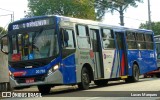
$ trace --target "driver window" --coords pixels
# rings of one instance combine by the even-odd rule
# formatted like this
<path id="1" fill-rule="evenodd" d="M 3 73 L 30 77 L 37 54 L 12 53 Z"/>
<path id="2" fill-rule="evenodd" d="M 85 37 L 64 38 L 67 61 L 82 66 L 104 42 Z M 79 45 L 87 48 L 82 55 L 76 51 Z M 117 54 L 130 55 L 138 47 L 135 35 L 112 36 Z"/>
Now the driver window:
<path id="1" fill-rule="evenodd" d="M 73 34 L 73 30 L 69 29 L 62 29 L 62 47 L 67 48 L 75 48 L 74 41 L 74 37 L 73 39 L 74 35 Z"/>
<path id="2" fill-rule="evenodd" d="M 61 31 L 61 35 L 62 39 L 61 37 L 62 43 L 62 49 L 63 47 L 62 54 L 63 59 L 64 58 L 74 53 L 75 51 L 75 42 L 73 30 L 69 29 L 62 29 Z"/>

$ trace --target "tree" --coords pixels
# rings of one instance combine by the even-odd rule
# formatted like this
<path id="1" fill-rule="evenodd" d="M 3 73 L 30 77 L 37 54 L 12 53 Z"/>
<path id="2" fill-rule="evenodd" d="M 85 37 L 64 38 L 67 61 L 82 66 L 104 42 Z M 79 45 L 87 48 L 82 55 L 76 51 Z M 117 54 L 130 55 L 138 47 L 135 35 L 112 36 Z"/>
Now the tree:
<path id="1" fill-rule="evenodd" d="M 151 22 L 151 27 L 155 35 L 160 35 L 160 22 Z M 148 25 L 149 26 L 147 22 L 145 23 L 141 23 L 139 28 L 148 29 Z"/>
<path id="2" fill-rule="evenodd" d="M 142 0 L 95 0 L 95 7 L 97 11 L 97 19 L 100 19 L 98 20 L 102 19 L 102 18 L 105 14 L 106 11 L 108 11 L 112 13 L 114 13 L 114 11 L 118 11 L 120 15 L 120 25 L 124 26 L 124 17 L 123 15 L 125 10 L 130 6 L 136 7 L 138 6 L 137 3 L 138 2 L 142 3 L 144 1 Z"/>
<path id="3" fill-rule="evenodd" d="M 48 15 L 52 14 L 57 15 L 62 15 L 71 17 L 75 17 L 89 19 L 95 20 L 96 19 L 94 7 L 94 3 L 93 5 L 94 0 L 28 0 L 28 6 L 31 12 L 28 13 L 27 17 L 30 16 L 35 15 L 33 16 Z"/>
<path id="4" fill-rule="evenodd" d="M 6 30 L 2 27 L 0 27 L 0 36 L 6 34 Z"/>

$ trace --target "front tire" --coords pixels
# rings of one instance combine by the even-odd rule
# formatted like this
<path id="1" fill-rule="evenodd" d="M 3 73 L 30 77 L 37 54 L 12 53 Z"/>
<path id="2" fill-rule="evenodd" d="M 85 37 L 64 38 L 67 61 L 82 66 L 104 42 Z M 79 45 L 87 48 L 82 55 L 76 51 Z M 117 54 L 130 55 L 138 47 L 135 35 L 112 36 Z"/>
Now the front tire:
<path id="1" fill-rule="evenodd" d="M 51 88 L 51 86 L 47 85 L 39 85 L 38 88 L 39 92 L 43 94 L 48 94 L 50 92 Z"/>
<path id="2" fill-rule="evenodd" d="M 131 76 L 126 79 L 125 78 L 125 82 L 130 83 L 131 82 L 135 82 L 139 81 L 139 78 L 140 72 L 138 67 L 137 64 L 134 64 L 133 67 L 133 76 Z"/>
<path id="3" fill-rule="evenodd" d="M 79 89 L 87 90 L 89 87 L 90 83 L 90 79 L 88 71 L 85 67 L 83 69 L 82 67 L 81 78 L 81 83 L 78 84 Z"/>

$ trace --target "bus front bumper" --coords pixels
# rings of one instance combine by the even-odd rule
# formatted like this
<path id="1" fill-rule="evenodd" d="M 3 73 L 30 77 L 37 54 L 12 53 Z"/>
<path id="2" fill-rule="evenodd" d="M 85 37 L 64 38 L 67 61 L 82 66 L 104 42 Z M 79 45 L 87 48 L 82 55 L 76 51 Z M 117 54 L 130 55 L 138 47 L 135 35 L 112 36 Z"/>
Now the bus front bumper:
<path id="1" fill-rule="evenodd" d="M 28 78 L 22 78 L 20 79 L 24 81 L 25 82 L 18 82 L 17 79 L 13 78 L 15 77 L 10 76 L 9 81 L 10 79 L 11 88 L 20 87 L 33 86 L 37 85 L 50 84 L 54 85 L 55 84 L 62 84 L 63 82 L 63 77 L 60 71 L 58 70 L 55 71 L 55 72 L 45 77 L 43 81 L 32 82 L 26 83 L 25 80 Z"/>

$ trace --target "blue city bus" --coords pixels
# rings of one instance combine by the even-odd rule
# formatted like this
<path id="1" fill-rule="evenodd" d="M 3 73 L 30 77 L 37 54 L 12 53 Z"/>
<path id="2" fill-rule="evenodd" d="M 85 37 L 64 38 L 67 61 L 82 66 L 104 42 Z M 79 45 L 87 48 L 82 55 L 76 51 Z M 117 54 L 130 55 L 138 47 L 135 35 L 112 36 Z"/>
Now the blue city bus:
<path id="1" fill-rule="evenodd" d="M 19 20 L 9 24 L 8 29 L 8 34 L 1 38 L 1 51 L 8 55 L 9 71 L 11 87 L 16 88 L 20 87 L 33 86 L 37 86 L 41 93 L 49 93 L 51 88 L 57 85 L 77 85 L 81 89 L 88 89 L 92 80 L 97 86 L 103 86 L 107 85 L 108 81 L 113 80 L 122 79 L 128 82 L 135 82 L 139 80 L 139 75 L 152 71 L 157 69 L 156 60 L 156 49 L 153 38 L 153 32 L 150 30 L 135 29 L 117 26 L 113 26 L 109 25 L 99 22 L 88 20 L 67 17 L 54 15 L 52 16 L 42 16 L 24 19 Z M 3 44 L 6 38 L 8 43 L 8 51 L 3 50 Z"/>

